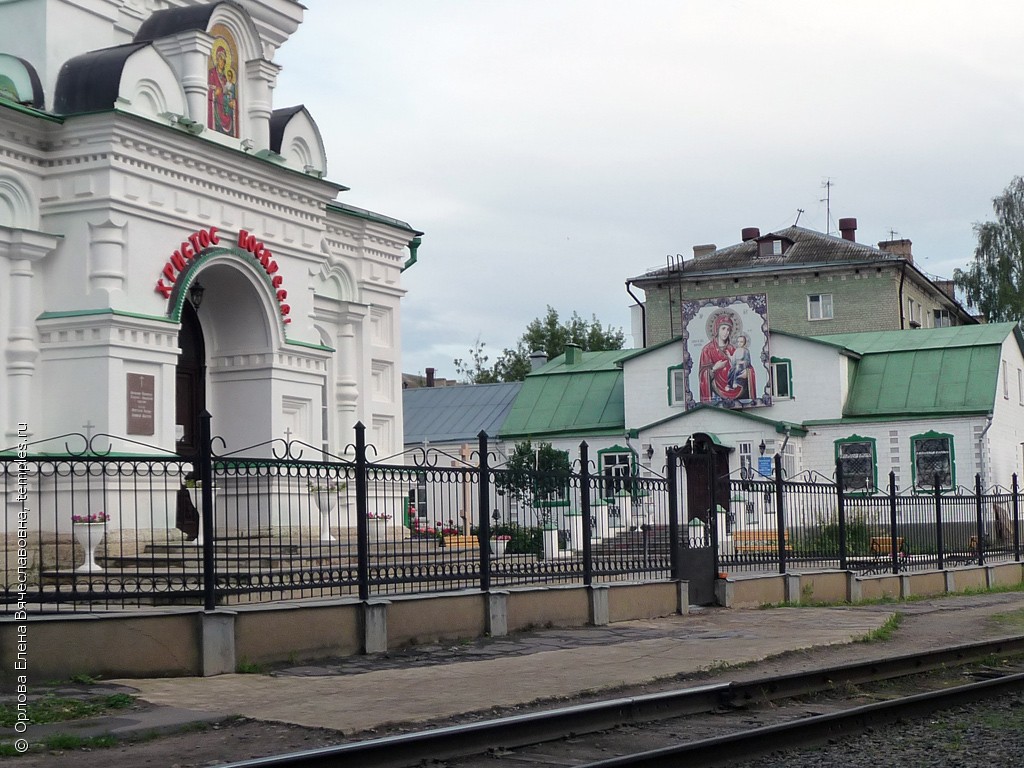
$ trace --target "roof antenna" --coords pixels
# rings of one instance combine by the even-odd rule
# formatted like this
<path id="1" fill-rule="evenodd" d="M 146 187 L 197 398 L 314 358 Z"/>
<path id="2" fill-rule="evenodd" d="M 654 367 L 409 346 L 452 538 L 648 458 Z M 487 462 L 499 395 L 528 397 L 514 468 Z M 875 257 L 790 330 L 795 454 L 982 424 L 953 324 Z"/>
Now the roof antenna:
<path id="1" fill-rule="evenodd" d="M 831 220 L 830 209 L 830 194 L 832 183 L 830 177 L 827 177 L 825 181 L 822 185 L 826 190 L 826 198 L 820 199 L 819 202 L 826 202 L 826 235 L 830 234 L 830 224 Z"/>
<path id="2" fill-rule="evenodd" d="M 804 209 L 797 208 L 797 215 L 793 225 L 791 226 L 797 226 L 801 215 L 805 212 Z"/>

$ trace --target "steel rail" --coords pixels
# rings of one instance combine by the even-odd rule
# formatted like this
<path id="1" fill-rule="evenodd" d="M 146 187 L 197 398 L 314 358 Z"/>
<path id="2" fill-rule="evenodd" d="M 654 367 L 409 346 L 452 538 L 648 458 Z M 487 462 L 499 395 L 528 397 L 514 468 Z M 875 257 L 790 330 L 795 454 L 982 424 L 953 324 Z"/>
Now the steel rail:
<path id="1" fill-rule="evenodd" d="M 835 739 L 860 734 L 872 727 L 891 724 L 901 719 L 922 717 L 936 711 L 992 698 L 1024 689 L 1024 672 L 999 678 L 862 706 L 841 712 L 804 718 L 792 722 L 743 731 L 681 745 L 584 764 L 577 768 L 678 768 L 681 764 L 691 768 L 714 768 L 784 750 L 814 746 Z"/>
<path id="2" fill-rule="evenodd" d="M 917 654 L 907 654 L 775 677 L 721 683 L 594 702 L 459 725 L 347 743 L 302 752 L 271 756 L 226 764 L 220 768 L 324 768 L 345 764 L 369 768 L 418 764 L 423 759 L 443 760 L 498 748 L 509 749 L 563 738 L 568 734 L 590 733 L 630 724 L 671 718 L 753 703 L 819 692 L 843 685 L 913 675 L 1001 655 L 1024 654 L 1024 636 L 970 643 Z"/>

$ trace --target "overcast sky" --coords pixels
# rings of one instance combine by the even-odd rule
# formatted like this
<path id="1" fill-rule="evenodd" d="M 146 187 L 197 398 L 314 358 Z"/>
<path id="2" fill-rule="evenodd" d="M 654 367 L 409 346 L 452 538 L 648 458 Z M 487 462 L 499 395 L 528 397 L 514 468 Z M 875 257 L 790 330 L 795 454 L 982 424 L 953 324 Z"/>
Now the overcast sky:
<path id="1" fill-rule="evenodd" d="M 551 305 L 566 319 L 575 311 L 630 333 L 626 281 L 701 243 L 736 244 L 742 227 L 757 226 L 763 233 L 794 224 L 832 233 L 841 217 L 857 217 L 859 242 L 873 244 L 894 236 L 912 239 L 916 262 L 929 274 L 947 277 L 970 261 L 974 246 L 973 223 L 992 218 L 991 200 L 1024 168 L 1024 67 L 1021 63 L 1023 7 L 1017 2 L 716 0 L 306 0 L 305 22 L 280 51 L 275 107 L 304 103 L 320 126 L 328 154 L 328 178 L 352 188 L 338 199 L 405 221 L 425 233 L 418 264 L 403 274 L 402 370 L 454 377 L 453 358 L 465 356 L 479 336 L 493 360 Z M 825 180 L 831 179 L 831 221 L 825 204 Z"/>

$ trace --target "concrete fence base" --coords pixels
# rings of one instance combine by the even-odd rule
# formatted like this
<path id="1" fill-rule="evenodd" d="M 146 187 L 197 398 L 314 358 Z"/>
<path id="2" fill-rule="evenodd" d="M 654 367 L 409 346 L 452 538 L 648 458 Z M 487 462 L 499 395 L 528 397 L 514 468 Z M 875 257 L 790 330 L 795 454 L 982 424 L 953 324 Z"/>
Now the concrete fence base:
<path id="1" fill-rule="evenodd" d="M 210 612 L 195 608 L 156 608 L 110 613 L 44 615 L 0 620 L 0 680 L 10 683 L 23 674 L 33 684 L 82 675 L 98 678 L 214 675 L 235 671 L 241 666 L 266 665 L 384 652 L 411 646 L 554 627 L 598 625 L 688 613 L 688 583 L 666 582 L 512 588 L 484 593 L 477 590 L 442 594 L 375 598 L 364 603 L 352 598 L 282 601 L 269 604 L 242 604 Z M 715 592 L 718 604 L 730 609 L 781 603 L 837 603 L 936 595 L 1017 585 L 1024 583 L 1024 565 L 1015 562 L 983 566 L 965 566 L 947 570 L 864 576 L 841 570 L 786 574 L 764 574 L 717 579 Z"/>

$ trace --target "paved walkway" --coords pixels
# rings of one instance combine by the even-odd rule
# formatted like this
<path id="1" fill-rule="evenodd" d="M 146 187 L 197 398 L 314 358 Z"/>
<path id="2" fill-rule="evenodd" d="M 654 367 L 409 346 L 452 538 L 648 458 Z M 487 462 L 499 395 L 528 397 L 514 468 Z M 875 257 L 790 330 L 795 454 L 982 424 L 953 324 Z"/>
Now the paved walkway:
<path id="1" fill-rule="evenodd" d="M 175 709 L 183 717 L 236 715 L 353 733 L 397 722 L 423 722 L 495 707 L 510 707 L 543 699 L 556 699 L 586 692 L 630 686 L 725 665 L 751 662 L 792 650 L 851 642 L 882 626 L 895 609 L 891 606 L 871 609 L 819 608 L 757 610 L 704 609 L 682 616 L 568 630 L 550 630 L 449 646 L 437 645 L 384 655 L 353 657 L 276 670 L 271 674 L 232 674 L 206 678 L 176 678 L 109 681 L 136 689 L 143 700 Z"/>

